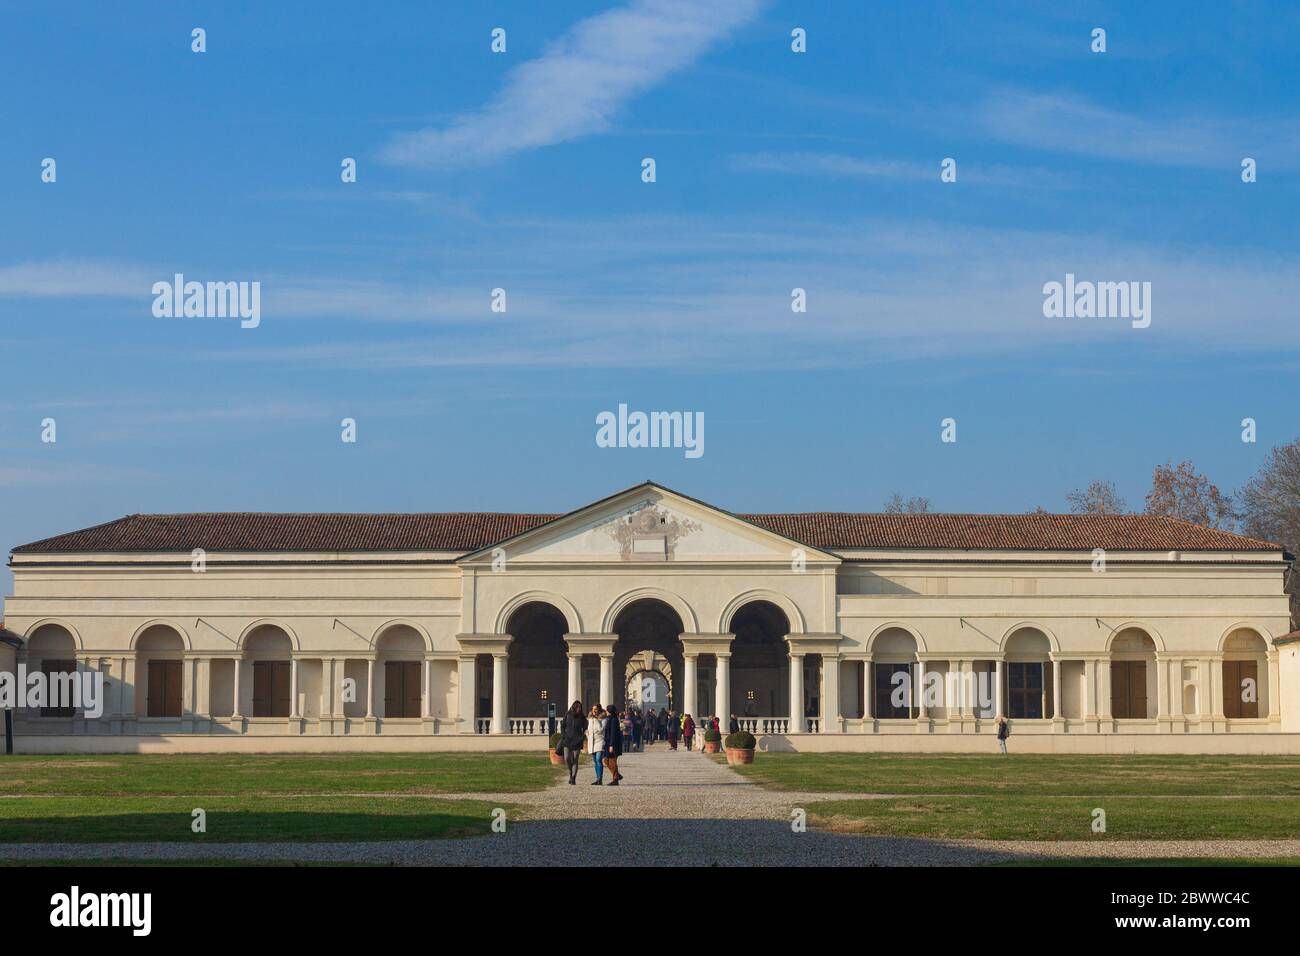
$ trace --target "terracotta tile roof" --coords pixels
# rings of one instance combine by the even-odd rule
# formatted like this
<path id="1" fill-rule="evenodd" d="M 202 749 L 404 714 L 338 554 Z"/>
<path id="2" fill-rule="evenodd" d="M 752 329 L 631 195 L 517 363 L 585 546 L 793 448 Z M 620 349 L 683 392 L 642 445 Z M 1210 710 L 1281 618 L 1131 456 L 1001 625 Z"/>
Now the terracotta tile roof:
<path id="1" fill-rule="evenodd" d="M 1219 550 L 1234 551 L 1281 550 L 1281 546 L 1174 519 L 1150 515 L 970 514 L 816 513 L 740 516 L 778 533 L 813 546 L 834 549 L 1046 550 L 1182 551 Z"/>
<path id="2" fill-rule="evenodd" d="M 1300 629 L 1275 638 L 1273 642 L 1276 645 L 1282 645 L 1300 642 Z"/>
<path id="3" fill-rule="evenodd" d="M 40 554 L 114 552 L 188 552 L 196 548 L 217 552 L 346 552 L 430 550 L 463 553 L 482 548 L 539 526 L 559 515 L 481 512 L 376 514 L 232 513 L 138 514 L 13 548 L 14 554 Z M 1139 515 L 1091 516 L 1036 514 L 895 514 L 818 512 L 794 514 L 754 514 L 737 516 L 806 545 L 827 549 L 905 549 L 1088 551 L 1095 548 L 1117 551 L 1278 551 L 1281 546 L 1168 518 Z"/>

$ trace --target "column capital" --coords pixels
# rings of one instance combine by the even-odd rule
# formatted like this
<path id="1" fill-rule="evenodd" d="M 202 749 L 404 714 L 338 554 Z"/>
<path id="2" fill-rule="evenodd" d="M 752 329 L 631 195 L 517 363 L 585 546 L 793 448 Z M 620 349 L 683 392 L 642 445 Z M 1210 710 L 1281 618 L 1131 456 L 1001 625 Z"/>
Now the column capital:
<path id="1" fill-rule="evenodd" d="M 795 634 L 791 633 L 784 636 L 792 654 L 820 654 L 824 656 L 839 656 L 843 635 L 836 633 L 805 633 Z"/>
<path id="2" fill-rule="evenodd" d="M 473 655 L 481 653 L 488 653 L 492 654 L 503 653 L 507 650 L 512 639 L 511 635 L 471 633 L 461 633 L 456 636 L 462 652 L 468 655 Z"/>
<path id="3" fill-rule="evenodd" d="M 678 636 L 682 643 L 685 653 L 697 655 L 702 654 L 730 654 L 734 633 L 683 633 Z"/>
<path id="4" fill-rule="evenodd" d="M 570 632 L 563 635 L 569 655 L 594 654 L 614 654 L 614 645 L 618 638 L 617 634 L 590 632 Z"/>

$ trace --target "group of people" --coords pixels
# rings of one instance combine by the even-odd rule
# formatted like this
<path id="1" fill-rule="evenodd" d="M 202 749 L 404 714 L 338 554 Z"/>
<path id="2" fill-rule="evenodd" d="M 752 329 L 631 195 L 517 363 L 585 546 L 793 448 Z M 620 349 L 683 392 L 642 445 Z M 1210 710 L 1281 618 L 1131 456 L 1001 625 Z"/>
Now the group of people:
<path id="1" fill-rule="evenodd" d="M 618 768 L 618 759 L 627 747 L 628 752 L 644 751 L 646 744 L 662 739 L 667 741 L 671 750 L 677 750 L 679 738 L 687 751 L 692 749 L 697 730 L 720 730 L 720 722 L 717 716 L 705 718 L 698 725 L 690 713 L 676 713 L 666 707 L 657 712 L 651 706 L 643 710 L 634 706 L 621 712 L 612 704 L 602 708 L 597 704 L 585 715 L 581 702 L 575 700 L 565 714 L 559 729 L 560 740 L 557 749 L 562 752 L 569 772 L 569 783 L 575 785 L 580 754 L 585 751 L 592 756 L 595 770 L 593 785 L 603 785 L 606 769 L 612 775 L 610 786 L 618 786 L 623 777 Z M 739 728 L 734 714 L 731 719 L 731 731 Z"/>

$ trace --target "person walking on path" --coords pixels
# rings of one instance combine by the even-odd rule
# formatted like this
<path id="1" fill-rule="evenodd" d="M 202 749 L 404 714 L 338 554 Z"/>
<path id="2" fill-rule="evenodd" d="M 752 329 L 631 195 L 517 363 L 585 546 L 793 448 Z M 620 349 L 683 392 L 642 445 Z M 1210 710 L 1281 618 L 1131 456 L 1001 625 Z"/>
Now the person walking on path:
<path id="1" fill-rule="evenodd" d="M 587 749 L 592 758 L 595 772 L 595 780 L 593 785 L 602 785 L 605 753 L 604 748 L 604 715 L 598 705 L 594 705 L 588 717 L 586 737 Z"/>
<path id="2" fill-rule="evenodd" d="M 729 733 L 737 733 L 741 729 L 736 715 L 734 713 L 730 715 L 729 728 Z"/>
<path id="3" fill-rule="evenodd" d="M 670 710 L 665 719 L 665 723 L 666 727 L 665 731 L 670 750 L 675 752 L 678 748 L 678 743 L 679 729 L 678 724 L 672 712 Z"/>
<path id="4" fill-rule="evenodd" d="M 687 751 L 691 751 L 693 748 L 692 744 L 695 730 L 695 725 L 690 713 L 684 715 L 683 725 L 682 727 L 684 744 Z"/>
<path id="5" fill-rule="evenodd" d="M 1005 716 L 999 716 L 997 720 L 997 737 L 1001 753 L 1006 754 L 1008 751 L 1006 742 L 1010 732 L 1008 723 Z"/>
<path id="6" fill-rule="evenodd" d="M 618 769 L 618 757 L 622 754 L 623 746 L 623 738 L 622 729 L 617 710 L 611 703 L 607 708 L 604 729 L 604 741 L 605 763 L 611 772 L 612 776 L 611 786 L 618 786 L 623 776 Z"/>
<path id="7" fill-rule="evenodd" d="M 576 780 L 579 758 L 584 747 L 588 721 L 582 710 L 581 701 L 574 700 L 564 717 L 560 728 L 561 742 L 565 760 L 569 773 L 569 785 L 576 785 Z"/>
<path id="8" fill-rule="evenodd" d="M 632 728 L 633 748 L 634 753 L 643 751 L 643 740 L 644 728 L 641 716 L 639 710 L 634 709 L 631 713 L 630 718 Z"/>

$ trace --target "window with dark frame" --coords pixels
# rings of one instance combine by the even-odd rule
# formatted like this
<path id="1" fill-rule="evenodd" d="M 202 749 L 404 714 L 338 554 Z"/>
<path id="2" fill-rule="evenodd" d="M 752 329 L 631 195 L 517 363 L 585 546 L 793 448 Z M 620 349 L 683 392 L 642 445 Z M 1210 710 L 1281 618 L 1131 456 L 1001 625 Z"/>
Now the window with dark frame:
<path id="1" fill-rule="evenodd" d="M 290 661 L 254 661 L 253 666 L 254 688 L 253 717 L 288 717 L 291 712 L 290 701 L 291 665 Z"/>
<path id="2" fill-rule="evenodd" d="M 909 675 L 908 682 L 903 684 L 905 688 L 910 686 L 911 665 L 907 663 L 873 663 L 874 685 L 875 717 L 883 719 L 911 719 L 917 714 L 911 706 L 894 706 L 893 697 L 898 687 L 893 676 L 898 673 L 905 673 Z M 914 699 L 907 703 L 915 704 Z"/>
<path id="3" fill-rule="evenodd" d="M 1044 664 L 1040 662 L 1008 662 L 1006 666 L 1007 670 L 1007 711 L 1010 718 L 1039 719 L 1045 715 L 1044 696 Z"/>
<path id="4" fill-rule="evenodd" d="M 1257 662 L 1252 660 L 1223 661 L 1223 692 L 1224 714 L 1226 718 L 1255 718 L 1259 716 L 1258 691 L 1258 669 Z M 1254 700 L 1243 700 L 1246 690 L 1244 684 L 1249 679 L 1255 687 Z"/>
<path id="5" fill-rule="evenodd" d="M 1111 684 L 1111 714 L 1114 719 L 1144 719 L 1148 717 L 1147 706 L 1147 692 L 1146 661 L 1112 661 L 1110 666 Z"/>
<path id="6" fill-rule="evenodd" d="M 148 662 L 147 707 L 147 717 L 182 717 L 183 706 L 182 675 L 182 660 L 152 660 Z"/>
<path id="7" fill-rule="evenodd" d="M 47 701 L 52 699 L 54 688 L 54 683 L 51 678 L 59 675 L 76 674 L 76 664 L 75 660 L 54 659 L 41 661 L 41 671 L 46 677 Z M 75 715 L 75 707 L 53 707 L 47 706 L 41 708 L 40 713 L 41 717 L 71 717 Z"/>
<path id="8" fill-rule="evenodd" d="M 385 681 L 384 716 L 392 718 L 417 718 L 421 716 L 421 690 L 422 666 L 421 662 L 391 661 L 385 663 Z"/>

